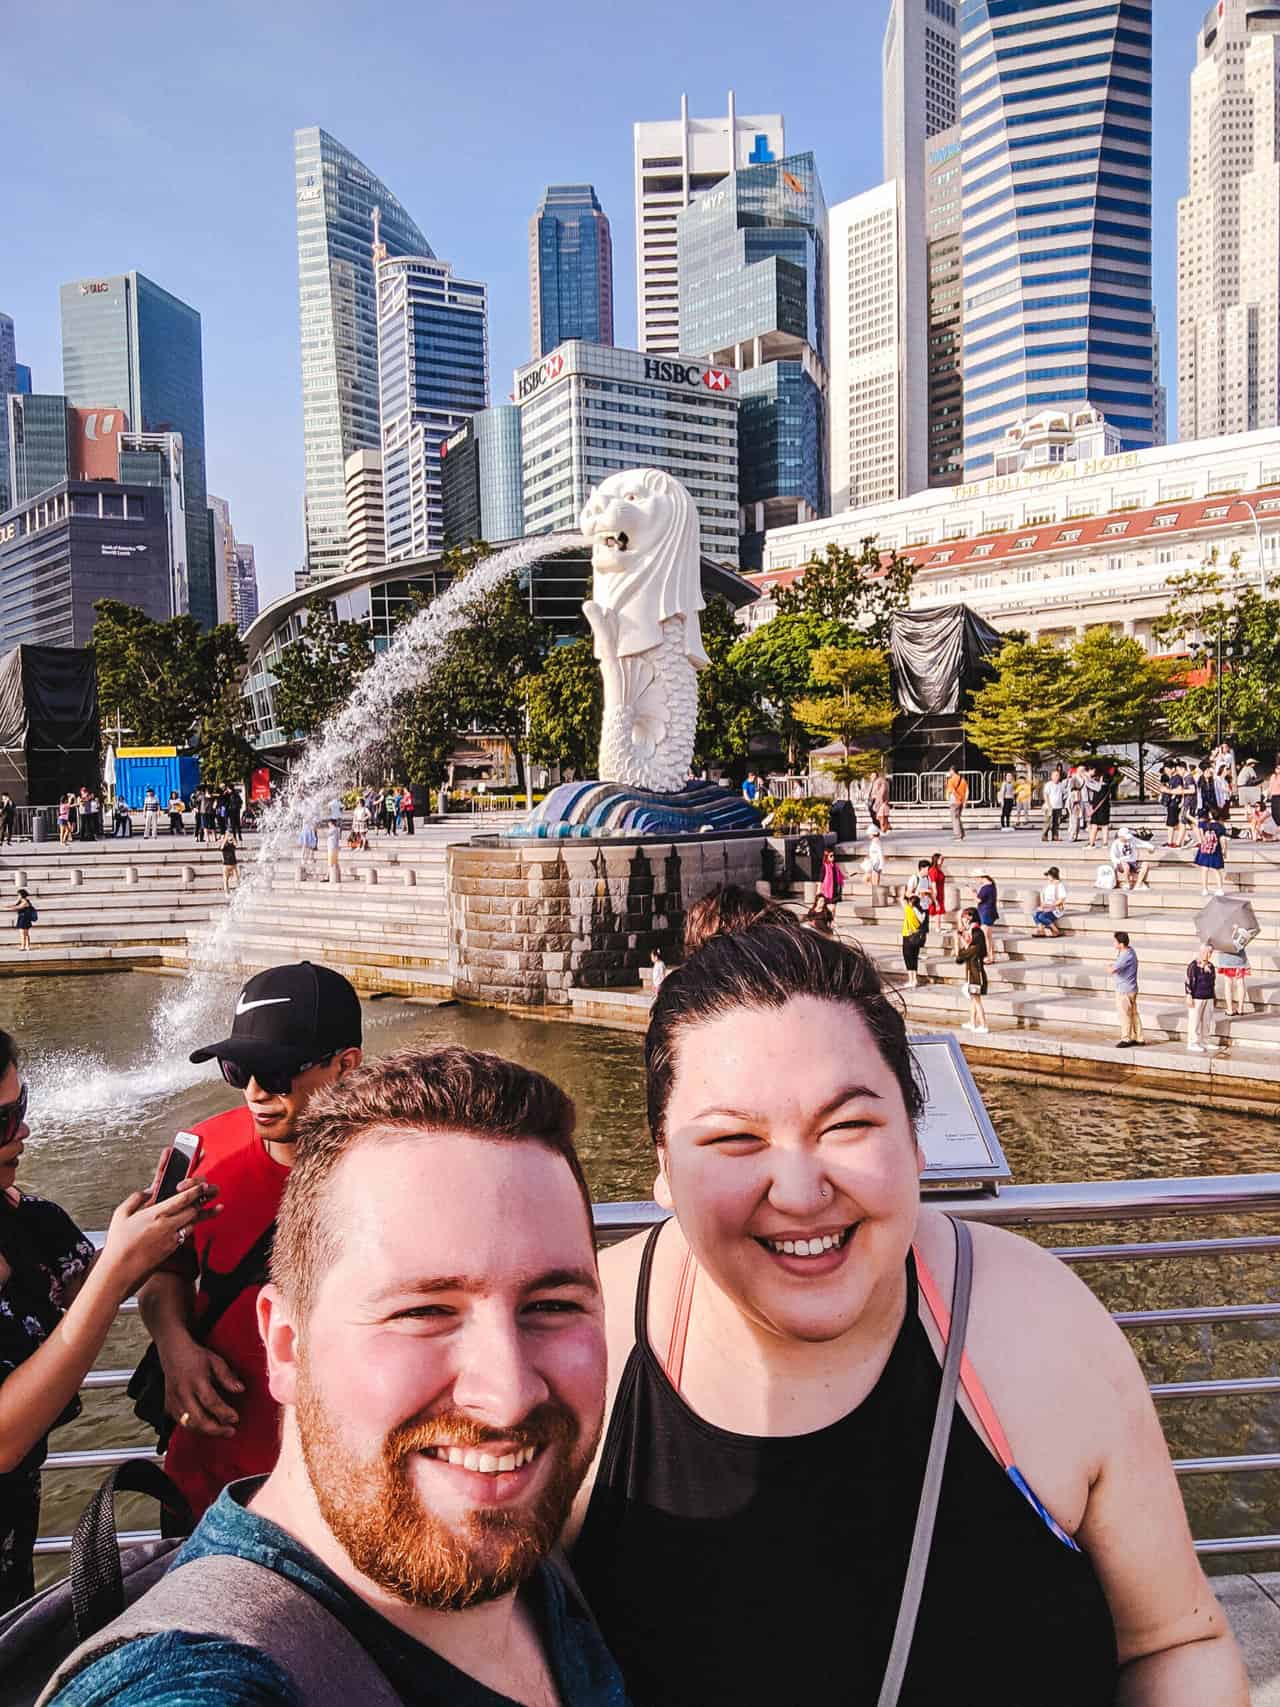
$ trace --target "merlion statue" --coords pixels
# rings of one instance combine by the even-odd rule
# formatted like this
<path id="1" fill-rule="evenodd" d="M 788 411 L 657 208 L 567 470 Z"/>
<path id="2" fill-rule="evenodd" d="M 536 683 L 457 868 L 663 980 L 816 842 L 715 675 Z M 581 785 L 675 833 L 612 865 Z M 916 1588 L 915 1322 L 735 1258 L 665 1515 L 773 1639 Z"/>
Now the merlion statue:
<path id="1" fill-rule="evenodd" d="M 678 480 L 662 471 L 651 469 L 613 474 L 593 492 L 582 512 L 580 528 L 592 545 L 593 597 L 583 605 L 603 677 L 604 702 L 599 759 L 599 777 L 659 793 L 683 790 L 693 754 L 697 714 L 697 672 L 710 662 L 702 646 L 698 613 L 702 608 L 698 515 L 689 494 Z"/>

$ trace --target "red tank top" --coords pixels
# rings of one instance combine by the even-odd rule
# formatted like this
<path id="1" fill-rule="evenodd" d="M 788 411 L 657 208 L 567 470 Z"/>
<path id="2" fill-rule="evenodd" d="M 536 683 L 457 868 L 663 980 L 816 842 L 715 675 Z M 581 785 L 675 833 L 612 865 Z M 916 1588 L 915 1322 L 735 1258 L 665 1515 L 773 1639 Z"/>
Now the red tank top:
<path id="1" fill-rule="evenodd" d="M 220 1317 L 206 1343 L 225 1360 L 245 1386 L 245 1392 L 226 1396 L 240 1418 L 234 1437 L 217 1438 L 175 1427 L 164 1468 L 184 1492 L 198 1518 L 230 1481 L 271 1471 L 279 1444 L 279 1411 L 268 1390 L 265 1353 L 257 1330 L 256 1307 L 259 1285 L 246 1287 Z M 193 1172 L 219 1186 L 221 1214 L 195 1228 L 192 1237 L 200 1278 L 196 1295 L 196 1324 L 207 1306 L 206 1288 L 212 1276 L 229 1274 L 277 1216 L 289 1169 L 270 1158 L 245 1106 L 210 1119 L 192 1128 L 202 1141 Z"/>

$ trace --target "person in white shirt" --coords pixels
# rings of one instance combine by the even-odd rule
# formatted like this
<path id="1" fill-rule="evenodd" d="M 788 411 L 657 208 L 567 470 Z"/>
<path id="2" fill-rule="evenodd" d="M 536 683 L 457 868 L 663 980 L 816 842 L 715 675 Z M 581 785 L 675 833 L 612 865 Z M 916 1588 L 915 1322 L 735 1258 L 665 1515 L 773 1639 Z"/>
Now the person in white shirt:
<path id="1" fill-rule="evenodd" d="M 1117 827 L 1109 847 L 1109 859 L 1115 874 L 1116 886 L 1122 888 L 1150 887 L 1149 876 L 1149 861 L 1143 859 L 1137 842 L 1131 831 L 1122 827 Z"/>
<path id="2" fill-rule="evenodd" d="M 352 832 L 357 849 L 364 850 L 367 846 L 367 838 L 372 816 L 362 800 L 357 803 L 352 816 Z"/>
<path id="3" fill-rule="evenodd" d="M 1059 867 L 1051 866 L 1044 874 L 1050 881 L 1041 887 L 1033 917 L 1036 925 L 1035 935 L 1041 937 L 1047 936 L 1058 937 L 1062 935 L 1060 920 L 1067 903 L 1067 890 L 1061 879 Z"/>
<path id="4" fill-rule="evenodd" d="M 159 809 L 159 801 L 153 789 L 149 787 L 146 790 L 143 805 L 143 833 L 144 839 L 153 839 L 157 837 L 157 832 Z"/>
<path id="5" fill-rule="evenodd" d="M 862 864 L 862 869 L 867 876 L 873 901 L 881 883 L 884 866 L 884 855 L 880 840 L 880 829 L 873 825 L 869 831 L 870 839 L 868 853 Z"/>
<path id="6" fill-rule="evenodd" d="M 1043 825 L 1042 840 L 1059 841 L 1063 816 L 1068 802 L 1069 790 L 1060 767 L 1055 767 L 1043 790 Z"/>

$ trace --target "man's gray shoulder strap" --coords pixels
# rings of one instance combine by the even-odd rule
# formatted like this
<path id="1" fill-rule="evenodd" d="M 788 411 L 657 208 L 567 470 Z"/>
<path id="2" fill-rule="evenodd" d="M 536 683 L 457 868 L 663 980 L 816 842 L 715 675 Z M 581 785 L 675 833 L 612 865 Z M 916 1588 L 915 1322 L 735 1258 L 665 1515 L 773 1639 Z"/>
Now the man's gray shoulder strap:
<path id="1" fill-rule="evenodd" d="M 73 1651 L 57 1670 L 36 1705 L 43 1707 L 68 1681 L 98 1659 L 126 1643 L 150 1635 L 176 1631 L 228 1641 L 261 1650 L 289 1676 L 304 1703 L 336 1707 L 402 1707 L 401 1699 L 374 1661 L 341 1622 L 304 1589 L 273 1570 L 232 1554 L 206 1555 L 172 1569 L 129 1609 Z"/>

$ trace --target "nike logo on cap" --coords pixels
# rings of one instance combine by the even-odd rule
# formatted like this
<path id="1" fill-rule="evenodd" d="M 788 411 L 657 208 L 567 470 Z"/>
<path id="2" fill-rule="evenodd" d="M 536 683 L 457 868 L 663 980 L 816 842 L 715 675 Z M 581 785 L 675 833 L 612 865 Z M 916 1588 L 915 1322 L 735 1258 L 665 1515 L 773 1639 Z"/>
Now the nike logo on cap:
<path id="1" fill-rule="evenodd" d="M 289 1002 L 291 998 L 264 998 L 246 1002 L 242 995 L 237 1002 L 235 1014 L 239 1016 L 257 1008 L 267 1005 L 276 1005 Z"/>

